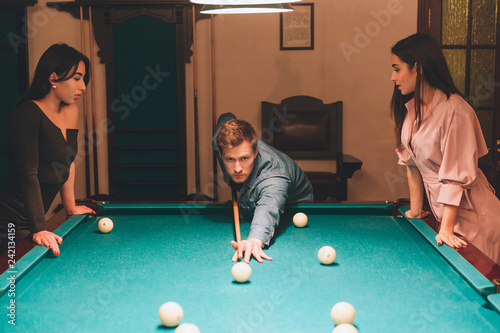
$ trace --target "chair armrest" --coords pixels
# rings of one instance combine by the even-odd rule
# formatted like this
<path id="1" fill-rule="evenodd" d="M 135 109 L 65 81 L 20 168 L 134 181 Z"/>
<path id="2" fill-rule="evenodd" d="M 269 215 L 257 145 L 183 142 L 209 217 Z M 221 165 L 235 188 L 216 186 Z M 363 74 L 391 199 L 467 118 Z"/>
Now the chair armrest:
<path id="1" fill-rule="evenodd" d="M 346 154 L 342 154 L 341 156 L 342 157 L 337 159 L 337 172 L 340 176 L 343 179 L 352 178 L 354 172 L 360 169 L 362 165 L 362 161 L 358 159 L 351 155 Z"/>

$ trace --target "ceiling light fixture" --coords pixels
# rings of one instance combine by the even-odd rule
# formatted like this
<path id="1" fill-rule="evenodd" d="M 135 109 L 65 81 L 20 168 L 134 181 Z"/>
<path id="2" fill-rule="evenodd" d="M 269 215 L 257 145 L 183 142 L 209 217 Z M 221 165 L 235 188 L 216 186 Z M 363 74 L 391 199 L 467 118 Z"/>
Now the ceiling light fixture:
<path id="1" fill-rule="evenodd" d="M 293 11 L 292 6 L 288 3 L 284 3 L 280 4 L 271 4 L 249 5 L 204 5 L 199 13 L 208 14 L 242 14 L 265 13 L 274 13 L 289 12 Z"/>
<path id="2" fill-rule="evenodd" d="M 287 3 L 291 3 L 300 1 L 302 0 L 190 0 L 192 3 L 208 5 L 219 5 L 230 6 L 234 5 L 238 6 L 247 5 L 280 4 Z"/>

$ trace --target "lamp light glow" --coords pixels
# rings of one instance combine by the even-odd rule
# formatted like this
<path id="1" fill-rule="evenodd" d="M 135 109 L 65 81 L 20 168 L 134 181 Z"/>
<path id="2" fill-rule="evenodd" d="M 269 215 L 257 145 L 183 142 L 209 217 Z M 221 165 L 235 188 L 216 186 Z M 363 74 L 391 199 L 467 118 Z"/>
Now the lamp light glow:
<path id="1" fill-rule="evenodd" d="M 287 3 L 283 3 L 285 4 L 244 5 L 204 5 L 199 13 L 208 14 L 243 14 L 266 13 L 275 13 L 290 12 L 294 10 L 291 5 Z"/>
<path id="2" fill-rule="evenodd" d="M 238 6 L 249 5 L 257 5 L 278 4 L 298 2 L 302 0 L 190 0 L 192 3 L 208 5 L 221 5 L 230 6 L 234 5 Z"/>

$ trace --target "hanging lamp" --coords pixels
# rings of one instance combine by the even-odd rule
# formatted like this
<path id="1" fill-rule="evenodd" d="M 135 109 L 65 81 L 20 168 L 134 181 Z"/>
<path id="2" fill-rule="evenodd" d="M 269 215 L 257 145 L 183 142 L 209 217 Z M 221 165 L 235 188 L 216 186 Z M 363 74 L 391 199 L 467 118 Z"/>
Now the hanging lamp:
<path id="1" fill-rule="evenodd" d="M 190 0 L 191 2 L 196 4 L 211 5 L 238 6 L 246 6 L 259 5 L 278 4 L 291 3 L 300 1 L 302 0 Z"/>
<path id="2" fill-rule="evenodd" d="M 282 3 L 278 4 L 270 4 L 248 5 L 204 5 L 199 13 L 208 14 L 240 14 L 263 13 L 274 13 L 289 12 L 293 11 L 292 6 L 288 3 Z"/>

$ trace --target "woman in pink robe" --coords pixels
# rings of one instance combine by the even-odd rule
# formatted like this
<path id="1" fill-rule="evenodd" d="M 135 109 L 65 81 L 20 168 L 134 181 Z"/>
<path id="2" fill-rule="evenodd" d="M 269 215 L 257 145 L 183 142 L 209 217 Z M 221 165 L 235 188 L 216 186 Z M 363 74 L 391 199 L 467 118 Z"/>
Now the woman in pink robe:
<path id="1" fill-rule="evenodd" d="M 478 166 L 478 158 L 489 153 L 475 112 L 463 98 L 453 82 L 439 44 L 431 36 L 419 33 L 399 41 L 392 49 L 392 62 L 393 72 L 391 79 L 395 84 L 390 113 L 395 121 L 395 129 L 397 140 L 396 152 L 399 158 L 399 164 L 406 165 L 410 195 L 410 210 L 405 214 L 410 218 L 423 218 L 429 213 L 422 211 L 424 190 L 427 195 L 432 212 L 441 225 L 435 241 L 440 245 L 444 242 L 457 249 L 468 245 L 460 236 L 464 237 L 500 265 L 500 202 L 495 195 L 493 189 Z"/>

